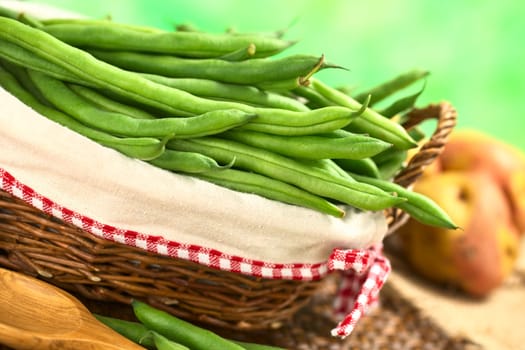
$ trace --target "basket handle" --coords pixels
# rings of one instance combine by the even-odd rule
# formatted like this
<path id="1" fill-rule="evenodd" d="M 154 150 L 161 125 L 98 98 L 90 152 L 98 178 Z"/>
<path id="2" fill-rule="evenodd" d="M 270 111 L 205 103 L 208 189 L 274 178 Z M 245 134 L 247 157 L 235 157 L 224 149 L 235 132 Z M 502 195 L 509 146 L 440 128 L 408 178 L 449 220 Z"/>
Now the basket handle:
<path id="1" fill-rule="evenodd" d="M 414 109 L 407 114 L 408 120 L 402 125 L 407 131 L 424 121 L 430 119 L 437 119 L 437 124 L 436 129 L 430 138 L 410 160 L 405 168 L 394 178 L 394 182 L 404 187 L 408 187 L 414 184 L 417 179 L 423 174 L 424 169 L 434 161 L 441 153 L 449 136 L 456 124 L 457 117 L 457 113 L 454 107 L 448 102 L 442 102 L 438 104 L 433 104 L 421 109 Z"/>
<path id="2" fill-rule="evenodd" d="M 442 102 L 438 104 L 432 104 L 424 108 L 415 108 L 407 114 L 408 120 L 402 125 L 407 131 L 424 121 L 430 119 L 437 119 L 437 123 L 436 128 L 430 139 L 422 145 L 418 152 L 411 158 L 405 168 L 398 173 L 394 178 L 394 182 L 404 187 L 408 188 L 412 186 L 423 173 L 424 169 L 431 164 L 441 153 L 446 143 L 449 136 L 456 125 L 457 115 L 456 109 L 449 102 Z M 390 213 L 391 218 L 387 235 L 392 233 L 405 223 L 409 217 L 404 211 L 394 207 Z"/>

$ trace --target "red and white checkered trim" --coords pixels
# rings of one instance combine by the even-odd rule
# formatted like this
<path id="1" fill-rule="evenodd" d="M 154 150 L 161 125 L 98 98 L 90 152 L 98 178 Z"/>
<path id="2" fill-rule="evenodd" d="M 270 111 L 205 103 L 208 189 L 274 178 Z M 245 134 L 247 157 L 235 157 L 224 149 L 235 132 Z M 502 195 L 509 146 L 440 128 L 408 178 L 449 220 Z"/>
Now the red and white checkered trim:
<path id="1" fill-rule="evenodd" d="M 343 271 L 344 276 L 335 304 L 335 311 L 344 318 L 332 332 L 333 336 L 346 337 L 351 333 L 356 323 L 369 307 L 375 303 L 380 289 L 386 280 L 390 270 L 390 264 L 378 248 L 364 249 L 334 249 L 327 261 L 319 263 L 307 263 L 278 264 L 269 262 L 253 260 L 227 254 L 211 248 L 188 244 L 183 244 L 156 236 L 119 228 L 99 222 L 62 206 L 36 192 L 31 188 L 21 183 L 13 176 L 0 167 L 0 189 L 20 199 L 43 212 L 76 226 L 85 231 L 108 240 L 139 248 L 162 255 L 183 259 L 198 263 L 209 267 L 231 272 L 272 279 L 285 279 L 306 281 L 319 279 L 333 271 Z"/>

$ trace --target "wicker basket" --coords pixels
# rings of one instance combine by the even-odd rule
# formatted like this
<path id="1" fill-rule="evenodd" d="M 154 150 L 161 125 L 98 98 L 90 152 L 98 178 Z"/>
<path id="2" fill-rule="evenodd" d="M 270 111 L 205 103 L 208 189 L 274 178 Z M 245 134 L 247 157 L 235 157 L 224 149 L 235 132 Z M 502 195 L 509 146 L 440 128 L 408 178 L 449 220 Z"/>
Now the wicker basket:
<path id="1" fill-rule="evenodd" d="M 132 299 L 142 300 L 182 318 L 227 329 L 240 330 L 260 330 L 277 328 L 311 300 L 323 283 L 323 279 L 309 282 L 257 278 L 245 275 L 217 270 L 184 260 L 158 255 L 136 248 L 102 239 L 48 215 L 5 192 L 0 191 L 0 266 L 41 278 L 52 284 L 88 299 L 121 303 L 130 303 Z M 429 141 L 424 145 L 394 181 L 408 188 L 429 164 L 439 155 L 456 121 L 456 112 L 449 103 L 441 103 L 412 111 L 404 128 L 409 129 L 427 119 L 438 119 L 436 129 Z M 386 213 L 391 233 L 404 222 L 408 215 L 398 210 L 392 210 Z"/>

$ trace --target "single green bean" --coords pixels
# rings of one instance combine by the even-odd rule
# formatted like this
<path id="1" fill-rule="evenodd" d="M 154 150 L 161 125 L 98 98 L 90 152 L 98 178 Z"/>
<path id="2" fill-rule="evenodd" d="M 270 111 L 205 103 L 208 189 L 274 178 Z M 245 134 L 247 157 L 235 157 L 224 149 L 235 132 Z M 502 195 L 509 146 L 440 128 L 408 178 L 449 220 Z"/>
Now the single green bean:
<path id="1" fill-rule="evenodd" d="M 95 314 L 94 315 L 98 320 L 118 333 L 137 344 L 151 350 L 155 350 L 156 348 L 155 344 L 152 337 L 150 336 L 151 331 L 142 324 L 137 322 L 129 321 L 111 317 Z"/>
<path id="2" fill-rule="evenodd" d="M 157 350 L 190 350 L 189 348 L 183 345 L 170 340 L 167 338 L 156 332 L 152 332 L 152 336 Z"/>
<path id="3" fill-rule="evenodd" d="M 0 16 L 9 18 L 14 19 L 20 22 L 33 27 L 39 28 L 43 27 L 43 25 L 41 21 L 40 21 L 35 17 L 31 16 L 26 13 L 21 12 L 9 9 L 2 6 L 0 6 Z"/>
<path id="4" fill-rule="evenodd" d="M 257 118 L 240 127 L 240 129 L 256 131 L 272 134 L 280 135 L 295 136 L 310 135 L 326 133 L 335 131 L 347 126 L 359 119 L 367 105 L 363 105 L 360 110 L 354 111 L 348 108 L 335 106 L 318 109 L 305 112 L 298 112 L 285 110 L 265 108 L 254 108 Z"/>
<path id="5" fill-rule="evenodd" d="M 428 76 L 429 72 L 424 70 L 414 69 L 399 75 L 390 80 L 379 85 L 367 91 L 361 93 L 355 96 L 354 99 L 361 102 L 365 100 L 370 94 L 372 97 L 371 105 L 373 105 L 398 91 L 427 76 Z"/>
<path id="6" fill-rule="evenodd" d="M 409 190 L 392 182 L 374 178 L 353 174 L 352 175 L 356 180 L 381 188 L 386 191 L 397 193 L 399 196 L 407 199 L 407 201 L 398 203 L 395 206 L 407 212 L 410 216 L 424 224 L 433 226 L 442 227 L 450 229 L 458 229 L 446 212 L 441 208 L 431 199 L 421 194 Z"/>
<path id="7" fill-rule="evenodd" d="M 270 108 L 278 108 L 297 111 L 308 111 L 309 109 L 305 105 L 298 101 L 272 92 L 264 91 L 256 87 L 245 85 L 229 84 L 207 79 L 181 78 L 171 78 L 157 75 L 147 74 L 143 74 L 144 77 L 154 82 L 185 91 L 200 97 L 230 100 Z"/>
<path id="8" fill-rule="evenodd" d="M 388 118 L 392 118 L 402 112 L 414 107 L 417 100 L 424 90 L 426 84 L 424 84 L 422 88 L 417 92 L 413 94 L 406 96 L 395 101 L 387 107 L 380 111 L 380 114 Z"/>
<path id="9" fill-rule="evenodd" d="M 197 152 L 211 157 L 220 162 L 227 162 L 235 158 L 234 167 L 249 170 L 294 185 L 319 196 L 334 199 L 363 210 L 380 210 L 390 207 L 395 203 L 404 200 L 391 195 L 375 187 L 332 176 L 326 172 L 314 169 L 298 161 L 261 149 L 245 145 L 234 141 L 220 139 L 212 137 L 204 137 L 199 139 L 183 140 L 173 140 L 168 143 L 167 148 L 183 151 Z"/>
<path id="10" fill-rule="evenodd" d="M 219 109 L 239 109 L 249 113 L 254 113 L 258 115 L 257 120 L 270 124 L 283 119 L 281 112 L 292 112 L 278 109 L 271 109 L 265 113 L 264 109 L 251 107 L 245 104 L 221 101 L 215 101 L 197 97 L 184 91 L 168 87 L 150 81 L 136 74 L 122 70 L 100 61 L 83 51 L 66 44 L 44 32 L 22 24 L 12 19 L 0 17 L 0 25 L 3 29 L 0 33 L 0 38 L 20 46 L 27 50 L 34 55 L 46 60 L 66 70 L 81 80 L 86 81 L 94 85 L 133 100 L 138 103 L 160 109 L 174 109 L 187 112 L 196 115 Z M 319 120 L 307 118 L 310 113 L 318 114 L 315 110 L 306 112 L 296 112 L 292 115 L 286 114 L 287 120 L 294 120 L 298 123 L 303 122 L 304 130 L 294 129 L 294 134 L 319 133 Z M 277 127 L 273 131 L 271 125 L 258 125 L 254 130 L 287 134 L 290 130 L 285 127 Z M 334 130 L 341 127 L 341 120 L 327 122 L 320 128 Z M 319 110 L 329 112 L 329 117 L 334 117 L 332 107 L 327 107 Z M 351 113 L 346 118 L 352 118 Z M 353 109 L 346 109 L 347 113 Z M 344 123 L 351 122 L 347 119 Z"/>
<path id="11" fill-rule="evenodd" d="M 97 58 L 108 63 L 130 71 L 160 75 L 168 77 L 207 79 L 229 83 L 251 85 L 271 81 L 280 81 L 307 76 L 318 64 L 321 58 L 310 55 L 301 55 L 297 54 L 276 59 L 257 58 L 238 62 L 233 62 L 217 59 L 186 59 L 173 56 L 124 51 L 87 50 Z M 340 67 L 333 64 L 323 62 L 319 69 Z"/>
<path id="12" fill-rule="evenodd" d="M 56 17 L 58 18 L 43 19 L 39 21 L 45 26 L 68 24 L 83 25 L 94 26 L 103 25 L 101 26 L 110 25 L 119 28 L 124 28 L 128 30 L 133 30 L 141 32 L 150 33 L 155 33 L 164 32 L 164 30 L 157 28 L 149 26 L 142 26 L 134 24 L 130 24 L 114 22 L 109 18 L 100 19 L 82 18 L 64 18 Z"/>
<path id="13" fill-rule="evenodd" d="M 309 208 L 338 218 L 343 217 L 345 213 L 342 209 L 331 203 L 325 199 L 282 181 L 277 180 L 270 177 L 255 173 L 234 169 L 226 169 L 218 172 L 212 172 L 200 173 L 193 175 L 196 177 L 236 191 L 255 194 L 270 199 L 293 205 Z"/>
<path id="14" fill-rule="evenodd" d="M 417 144 L 402 126 L 381 115 L 371 108 L 367 108 L 365 112 L 355 122 L 348 126 L 348 130 L 358 133 L 365 133 L 369 135 L 383 140 L 392 144 L 397 148 L 406 149 L 415 147 Z M 322 95 L 339 105 L 351 108 L 360 108 L 361 104 L 353 99 L 349 96 L 327 85 L 316 79 L 312 79 L 312 87 Z"/>
<path id="15" fill-rule="evenodd" d="M 139 301 L 133 300 L 132 305 L 136 318 L 148 328 L 158 333 L 171 340 L 186 346 L 193 350 L 208 350 L 212 349 L 231 350 L 245 350 L 240 346 L 212 332 L 196 326 L 183 320 L 171 315 L 166 312 L 159 310 Z"/>
<path id="16" fill-rule="evenodd" d="M 365 158 L 361 159 L 335 159 L 334 162 L 339 166 L 346 171 L 375 178 L 381 177 L 380 171 L 374 161 L 370 158 Z"/>
<path id="17" fill-rule="evenodd" d="M 160 140 L 156 138 L 120 138 L 85 126 L 69 116 L 45 104 L 40 101 L 21 85 L 19 81 L 0 64 L 0 85 L 22 102 L 49 119 L 102 145 L 116 150 L 132 158 L 144 160 L 151 160 L 161 155 L 164 151 L 167 138 Z"/>
<path id="18" fill-rule="evenodd" d="M 231 52 L 218 57 L 218 59 L 235 62 L 244 60 L 249 59 L 254 57 L 256 52 L 256 45 L 252 43 L 251 43 L 246 47 L 241 47 L 241 48 Z"/>
<path id="19" fill-rule="evenodd" d="M 233 140 L 249 145 L 260 148 L 264 148 L 276 153 L 294 158 L 315 159 L 335 158 L 350 159 L 360 159 L 370 157 L 379 153 L 391 147 L 391 145 L 380 140 L 364 135 L 352 134 L 348 133 L 348 136 L 342 137 L 327 137 L 315 135 L 287 137 L 287 136 L 274 135 L 245 130 L 232 130 L 221 134 L 221 137 Z"/>
<path id="20" fill-rule="evenodd" d="M 197 173 L 208 172 L 216 170 L 223 170 L 229 168 L 233 163 L 222 166 L 217 163 L 214 159 L 195 152 L 183 152 L 171 150 L 166 150 L 163 154 L 148 162 L 157 167 L 168 170 L 177 172 L 192 173 L 192 174 Z"/>
<path id="21" fill-rule="evenodd" d="M 342 178 L 348 181 L 355 182 L 353 178 L 332 159 L 319 159 L 315 160 L 301 159 L 296 159 L 303 164 L 313 168 L 319 169 L 326 172 L 332 176 L 338 178 Z"/>
<path id="22" fill-rule="evenodd" d="M 264 91 L 268 91 L 278 93 L 285 93 L 291 91 L 308 83 L 309 82 L 301 77 L 295 77 L 297 78 L 292 78 L 281 80 L 264 81 L 258 82 L 254 84 L 257 88 Z"/>
<path id="23" fill-rule="evenodd" d="M 117 101 L 106 96 L 94 89 L 80 85 L 72 84 L 68 84 L 69 88 L 78 95 L 95 105 L 97 107 L 106 111 L 123 114 L 138 119 L 155 119 L 156 117 L 150 113 L 138 108 Z"/>
<path id="24" fill-rule="evenodd" d="M 312 88 L 308 86 L 301 86 L 291 91 L 299 96 L 304 98 L 307 100 L 306 105 L 313 109 L 318 108 L 330 106 L 334 106 L 337 104 L 329 100 Z"/>
<path id="25" fill-rule="evenodd" d="M 151 137 L 165 137 L 169 135 L 178 138 L 198 137 L 222 132 L 229 129 L 243 124 L 256 116 L 237 110 L 221 110 L 209 112 L 198 116 L 183 118 L 137 119 L 122 114 L 100 110 L 72 91 L 62 82 L 39 72 L 29 71 L 31 79 L 47 99 L 60 110 L 71 115 L 86 125 L 120 136 Z"/>
<path id="26" fill-rule="evenodd" d="M 253 44 L 258 48 L 254 57 L 265 57 L 279 53 L 295 43 L 290 41 L 257 35 L 233 35 L 198 32 L 172 32 L 155 30 L 149 32 L 113 22 L 107 21 L 101 21 L 91 24 L 85 20 L 78 24 L 73 22 L 57 24 L 46 24 L 44 30 L 62 41 L 77 47 L 111 50 L 150 52 L 175 55 L 202 59 L 222 56 Z"/>

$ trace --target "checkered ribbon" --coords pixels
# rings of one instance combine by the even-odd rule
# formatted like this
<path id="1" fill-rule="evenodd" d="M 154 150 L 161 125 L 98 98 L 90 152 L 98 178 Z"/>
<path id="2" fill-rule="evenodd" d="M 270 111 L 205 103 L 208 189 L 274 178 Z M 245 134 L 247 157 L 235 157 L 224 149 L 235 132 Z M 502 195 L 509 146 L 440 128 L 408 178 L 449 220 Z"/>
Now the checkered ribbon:
<path id="1" fill-rule="evenodd" d="M 334 302 L 334 309 L 338 317 L 342 318 L 337 327 L 332 330 L 332 335 L 343 338 L 350 335 L 361 316 L 365 315 L 369 309 L 378 303 L 378 298 L 379 292 L 386 280 L 391 270 L 390 261 L 382 255 L 380 244 L 367 250 L 335 250 L 330 258 L 329 263 L 337 262 L 338 266 L 334 266 L 333 269 L 342 270 L 343 277 L 340 284 L 338 293 Z"/>
<path id="2" fill-rule="evenodd" d="M 390 271 L 389 261 L 382 256 L 379 246 L 368 249 L 334 249 L 327 261 L 313 264 L 305 263 L 279 264 L 249 259 L 224 253 L 220 251 L 200 246 L 169 241 L 158 235 L 151 235 L 123 229 L 102 223 L 63 207 L 16 180 L 16 178 L 0 167 L 0 189 L 20 199 L 43 212 L 80 228 L 85 231 L 108 240 L 140 248 L 158 254 L 187 260 L 225 271 L 272 279 L 285 279 L 307 281 L 320 279 L 331 272 L 342 271 L 343 276 L 339 291 L 335 301 L 335 311 L 343 319 L 332 332 L 333 336 L 344 337 L 349 335 L 360 318 L 377 300 L 378 294 Z"/>

